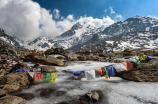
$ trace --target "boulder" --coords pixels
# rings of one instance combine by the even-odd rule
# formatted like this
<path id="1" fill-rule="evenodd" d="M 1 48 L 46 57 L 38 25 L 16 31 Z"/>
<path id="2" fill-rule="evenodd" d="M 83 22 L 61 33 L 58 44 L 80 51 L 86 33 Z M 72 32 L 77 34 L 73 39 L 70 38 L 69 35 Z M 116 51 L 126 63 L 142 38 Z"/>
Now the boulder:
<path id="1" fill-rule="evenodd" d="M 25 99 L 21 98 L 22 97 L 12 96 L 6 96 L 8 97 L 0 98 L 0 104 L 25 104 L 26 103 Z"/>
<path id="2" fill-rule="evenodd" d="M 59 56 L 55 58 L 60 59 L 64 60 L 65 58 L 61 56 Z"/>
<path id="3" fill-rule="evenodd" d="M 153 59 L 148 62 L 141 63 L 140 65 L 133 64 L 133 69 L 129 71 L 125 71 L 118 73 L 116 71 L 116 76 L 119 76 L 127 80 L 129 80 L 141 82 L 158 82 L 158 59 Z"/>
<path id="4" fill-rule="evenodd" d="M 78 60 L 77 55 L 69 55 L 68 58 L 69 61 L 77 61 Z"/>
<path id="5" fill-rule="evenodd" d="M 92 93 L 85 94 L 84 96 L 79 96 L 79 98 L 78 99 L 80 103 L 78 104 L 109 104 L 107 97 L 106 95 L 105 97 L 101 91 L 91 91 Z M 104 103 L 102 102 L 104 99 Z"/>
<path id="6" fill-rule="evenodd" d="M 54 54 L 54 52 L 55 52 L 53 48 L 51 49 L 49 49 L 45 51 L 46 56 L 47 55 Z"/>
<path id="7" fill-rule="evenodd" d="M 12 84 L 5 84 L 5 87 L 4 85 L 3 90 L 6 94 L 9 93 L 16 91 L 20 88 L 20 84 L 18 83 L 14 83 Z"/>
<path id="8" fill-rule="evenodd" d="M 158 82 L 158 76 L 157 78 L 158 72 L 158 71 L 154 71 L 154 69 L 152 72 L 152 68 L 151 70 L 145 71 L 146 70 L 138 71 L 139 70 L 135 71 L 131 71 L 122 75 L 121 77 L 127 80 L 129 80 L 141 82 Z"/>
<path id="9" fill-rule="evenodd" d="M 26 56 L 24 60 L 22 61 L 27 62 L 37 63 L 45 65 L 52 65 L 63 66 L 64 64 L 63 60 L 58 59 L 52 56 L 42 57 L 44 56 Z"/>
<path id="10" fill-rule="evenodd" d="M 55 48 L 51 47 L 53 48 L 46 50 L 45 54 L 47 55 L 54 54 L 65 54 L 65 50 L 61 47 Z"/>
<path id="11" fill-rule="evenodd" d="M 65 50 L 61 47 L 56 48 L 53 50 L 55 50 L 55 54 L 65 54 Z"/>
<path id="12" fill-rule="evenodd" d="M 41 68 L 41 72 L 56 72 L 56 71 L 55 67 L 46 66 L 42 66 Z"/>
<path id="13" fill-rule="evenodd" d="M 11 73 L 6 75 L 2 77 L 0 77 L 0 85 L 5 87 L 1 88 L 7 93 L 12 92 L 17 90 L 21 87 L 32 83 L 33 81 L 32 77 L 27 73 L 25 72 L 18 72 L 14 73 Z"/>

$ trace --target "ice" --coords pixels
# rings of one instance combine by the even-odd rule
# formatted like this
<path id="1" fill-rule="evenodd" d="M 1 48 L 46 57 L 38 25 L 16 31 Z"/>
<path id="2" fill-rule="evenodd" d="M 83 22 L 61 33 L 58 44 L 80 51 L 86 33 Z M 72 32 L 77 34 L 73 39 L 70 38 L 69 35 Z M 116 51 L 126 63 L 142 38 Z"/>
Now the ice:
<path id="1" fill-rule="evenodd" d="M 82 78 L 81 80 L 72 80 L 72 74 L 68 74 L 60 72 L 62 70 L 69 70 L 73 71 L 82 70 L 90 70 L 112 64 L 115 64 L 113 63 L 100 62 L 88 61 L 82 61 L 76 62 L 78 61 L 71 61 L 73 62 L 68 62 L 66 67 L 56 67 L 58 71 L 59 70 L 57 78 L 55 82 L 47 83 L 41 83 L 34 85 L 33 85 L 26 89 L 23 89 L 21 93 L 30 93 L 34 94 L 35 98 L 31 100 L 27 100 L 26 104 L 55 104 L 63 101 L 67 101 L 68 102 L 72 100 L 77 99 L 82 95 L 89 93 L 94 90 L 101 90 L 104 95 L 102 102 L 100 104 L 111 104 L 157 104 L 158 102 L 158 92 L 157 87 L 158 89 L 158 83 L 150 82 L 138 82 L 128 81 L 123 79 L 119 77 L 112 77 L 109 79 L 105 79 L 105 77 L 99 77 L 94 80 L 86 80 L 86 78 Z M 40 96 L 40 91 L 37 90 L 44 88 L 53 89 L 54 89 L 54 92 L 50 94 L 50 97 L 46 98 Z M 56 96 L 56 95 L 58 91 L 63 91 L 67 92 L 64 95 L 60 96 Z M 31 62 L 27 64 L 31 65 Z"/>
<path id="2" fill-rule="evenodd" d="M 59 71 L 63 70 L 76 71 L 80 71 L 91 70 L 106 66 L 108 66 L 114 63 L 107 63 L 109 62 L 104 63 L 106 62 L 102 62 L 88 61 L 75 61 L 71 62 L 72 61 L 65 63 L 69 65 L 65 67 L 57 67 L 55 68 Z"/>
<path id="3" fill-rule="evenodd" d="M 55 54 L 57 55 L 48 55 L 50 56 L 57 57 L 61 56 L 64 57 L 66 56 Z"/>

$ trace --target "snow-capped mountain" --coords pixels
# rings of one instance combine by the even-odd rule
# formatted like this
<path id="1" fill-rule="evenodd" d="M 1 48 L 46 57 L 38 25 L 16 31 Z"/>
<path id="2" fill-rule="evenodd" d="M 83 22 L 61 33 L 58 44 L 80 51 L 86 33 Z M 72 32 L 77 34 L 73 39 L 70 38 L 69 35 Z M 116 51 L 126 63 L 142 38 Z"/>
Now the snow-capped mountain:
<path id="1" fill-rule="evenodd" d="M 0 42 L 4 42 L 2 43 L 15 46 L 20 46 L 18 42 L 17 42 L 10 36 L 6 34 L 5 34 L 4 30 L 0 28 Z"/>
<path id="2" fill-rule="evenodd" d="M 79 47 L 88 46 L 94 44 L 100 43 L 102 40 L 106 40 L 106 39 L 111 37 L 116 38 L 118 37 L 116 36 L 127 34 L 125 33 L 133 32 L 146 31 L 156 33 L 158 33 L 158 19 L 148 17 L 134 16 L 136 17 L 129 18 L 126 20 L 122 22 L 119 22 L 115 23 L 108 27 L 104 29 L 105 30 L 101 33 L 98 33 L 94 35 L 93 36 L 91 39 L 86 42 L 82 44 L 77 45 L 70 48 L 70 49 L 74 49 Z"/>
<path id="3" fill-rule="evenodd" d="M 63 48 L 67 49 L 71 47 L 80 43 L 80 44 L 86 42 L 90 39 L 91 39 L 94 34 L 98 33 L 103 31 L 103 28 L 99 27 L 101 28 L 97 28 L 91 25 L 84 23 L 86 22 L 82 23 L 79 22 L 77 23 L 69 30 L 59 36 L 55 37 L 54 40 L 58 45 L 63 47 Z"/>
<path id="4" fill-rule="evenodd" d="M 96 49 L 99 43 L 104 44 L 105 40 L 106 42 L 106 43 L 104 47 L 106 47 L 108 48 L 103 48 L 107 50 L 112 49 L 110 48 L 107 47 L 114 47 L 117 49 L 117 47 L 114 46 L 118 46 L 120 43 L 120 45 L 118 48 L 123 49 L 124 48 L 119 48 L 122 47 L 124 47 L 125 48 L 130 46 L 132 44 L 130 40 L 126 41 L 119 37 L 125 36 L 128 34 L 129 36 L 136 32 L 137 33 L 144 31 L 148 33 L 149 34 L 156 34 L 154 35 L 155 37 L 158 32 L 158 19 L 148 17 L 134 16 L 136 17 L 129 18 L 126 20 L 122 22 L 119 22 L 115 23 L 108 27 L 103 30 L 102 28 L 97 28 L 88 24 L 79 22 L 75 24 L 72 28 L 59 36 L 58 36 L 53 39 L 45 37 L 40 37 L 31 42 L 26 43 L 23 45 L 25 48 L 32 49 L 45 50 L 52 47 L 62 47 L 65 49 L 69 49 L 71 50 L 79 48 L 79 49 L 83 49 L 83 47 L 92 47 L 96 46 Z M 142 47 L 152 46 L 148 44 L 146 46 L 142 45 L 141 41 L 142 39 L 141 37 L 140 42 L 134 42 L 140 45 L 134 45 L 134 43 L 131 47 L 135 48 L 143 46 Z M 149 41 L 154 44 L 152 45 L 154 47 L 156 43 L 155 44 L 156 40 L 154 40 L 154 42 L 148 38 L 148 40 Z M 145 35 L 147 34 L 146 33 L 141 33 L 144 34 L 144 37 L 149 37 Z M 110 45 L 111 41 L 113 41 L 113 45 Z M 118 44 L 116 40 L 119 38 L 120 39 L 118 42 Z M 124 44 L 121 42 L 127 42 L 127 44 L 124 43 Z M 137 38 L 132 38 L 135 39 L 138 41 Z M 139 39 L 139 35 L 138 33 L 138 37 Z M 143 42 L 147 42 L 147 41 L 143 41 Z M 108 40 L 111 39 L 113 40 Z M 145 44 L 147 43 L 142 43 Z"/>
<path id="5" fill-rule="evenodd" d="M 31 50 L 37 49 L 43 51 L 44 51 L 50 48 L 54 45 L 54 43 L 53 39 L 52 39 L 48 37 L 41 37 L 43 36 L 36 38 L 35 40 L 31 42 L 27 42 L 22 45 L 23 47 Z"/>
<path id="6" fill-rule="evenodd" d="M 158 33 L 152 33 L 148 31 L 142 31 L 138 32 L 131 32 L 121 35 L 113 36 L 108 38 L 103 41 L 96 43 L 92 45 L 87 46 L 87 45 L 78 46 L 77 48 L 74 48 L 74 50 L 85 50 L 87 51 L 96 49 L 109 50 L 117 51 L 121 51 L 127 48 L 135 49 L 136 48 L 157 48 L 158 44 Z"/>
<path id="7" fill-rule="evenodd" d="M 92 38 L 92 37 L 95 33 L 102 32 L 103 30 L 103 28 L 97 28 L 93 26 L 89 25 L 85 23 L 78 23 L 80 22 L 76 23 L 73 27 L 72 25 L 72 28 L 59 36 L 58 36 L 53 39 L 46 37 L 40 37 L 31 42 L 23 44 L 22 46 L 25 48 L 30 49 L 34 49 L 43 50 L 43 51 L 52 47 L 52 46 L 55 47 L 64 47 L 62 48 L 67 49 L 71 47 L 80 43 L 83 43 L 87 41 Z"/>
<path id="8" fill-rule="evenodd" d="M 123 34 L 128 32 L 143 31 L 148 31 L 157 33 L 158 31 L 158 19 L 148 17 L 136 16 L 135 17 L 129 18 L 126 20 L 122 22 L 119 22 L 115 23 L 112 25 L 106 28 L 103 32 L 104 34 L 113 35 L 118 35 Z"/>

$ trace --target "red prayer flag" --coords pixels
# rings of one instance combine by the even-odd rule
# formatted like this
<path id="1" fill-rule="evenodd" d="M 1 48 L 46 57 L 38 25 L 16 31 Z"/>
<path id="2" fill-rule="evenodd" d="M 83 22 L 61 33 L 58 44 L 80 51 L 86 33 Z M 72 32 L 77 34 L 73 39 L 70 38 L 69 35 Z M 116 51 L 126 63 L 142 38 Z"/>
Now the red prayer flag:
<path id="1" fill-rule="evenodd" d="M 101 69 L 96 69 L 94 70 L 100 74 L 100 75 L 104 75 L 105 71 L 103 68 L 99 68 Z"/>
<path id="2" fill-rule="evenodd" d="M 33 79 L 37 80 L 41 80 L 43 77 L 44 73 L 39 73 L 35 72 L 33 78 Z"/>
<path id="3" fill-rule="evenodd" d="M 126 61 L 121 63 L 126 67 L 128 71 L 132 69 L 133 69 L 132 63 L 130 61 Z"/>

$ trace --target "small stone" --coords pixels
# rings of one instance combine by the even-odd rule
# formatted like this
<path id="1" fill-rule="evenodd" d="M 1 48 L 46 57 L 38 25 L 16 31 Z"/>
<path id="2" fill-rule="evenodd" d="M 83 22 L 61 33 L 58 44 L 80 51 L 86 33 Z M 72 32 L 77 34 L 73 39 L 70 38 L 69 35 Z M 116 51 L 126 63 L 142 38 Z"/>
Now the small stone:
<path id="1" fill-rule="evenodd" d="M 99 96 L 97 92 L 95 90 L 92 94 L 92 98 L 96 100 L 99 100 Z"/>
<path id="2" fill-rule="evenodd" d="M 72 78 L 76 80 L 78 79 L 78 76 L 73 76 Z"/>
<path id="3" fill-rule="evenodd" d="M 85 94 L 91 99 L 92 99 L 92 94 Z"/>

